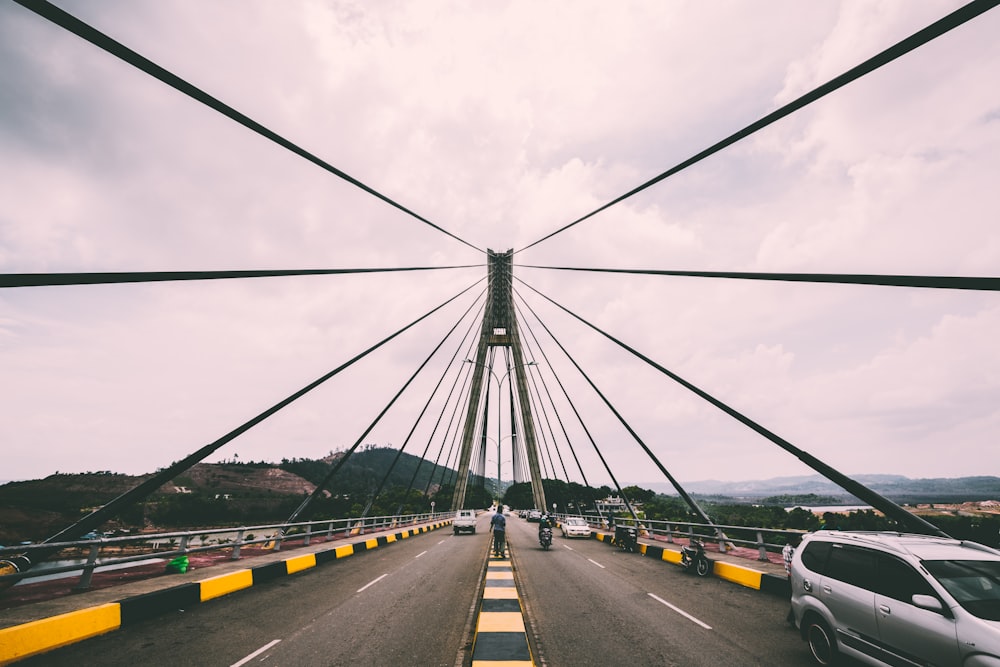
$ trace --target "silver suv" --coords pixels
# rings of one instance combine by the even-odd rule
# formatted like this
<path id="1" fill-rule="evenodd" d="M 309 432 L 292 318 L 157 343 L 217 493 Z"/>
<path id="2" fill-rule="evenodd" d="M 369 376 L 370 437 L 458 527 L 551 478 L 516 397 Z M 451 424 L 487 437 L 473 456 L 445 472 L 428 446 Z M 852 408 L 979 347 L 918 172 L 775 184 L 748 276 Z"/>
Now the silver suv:
<path id="1" fill-rule="evenodd" d="M 841 653 L 869 665 L 928 665 L 964 667 L 1000 667 L 1000 551 L 972 542 L 920 535 L 895 533 L 822 531 L 807 535 L 795 551 L 791 566 L 792 609 L 794 618 L 817 663 L 824 665 L 834 664 Z"/>

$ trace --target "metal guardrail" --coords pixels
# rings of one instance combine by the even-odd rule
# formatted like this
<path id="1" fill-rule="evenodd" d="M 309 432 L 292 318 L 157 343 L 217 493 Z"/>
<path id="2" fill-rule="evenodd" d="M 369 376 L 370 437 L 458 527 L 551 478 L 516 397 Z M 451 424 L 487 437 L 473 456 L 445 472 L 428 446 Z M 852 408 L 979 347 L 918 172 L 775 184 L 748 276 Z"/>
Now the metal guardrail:
<path id="1" fill-rule="evenodd" d="M 32 568 L 17 573 L 0 575 L 0 591 L 24 580 L 82 570 L 74 590 L 89 590 L 93 572 L 99 568 L 156 559 L 167 560 L 194 553 L 230 549 L 230 560 L 239 560 L 241 548 L 249 545 L 273 543 L 273 550 L 279 551 L 284 540 L 302 540 L 307 547 L 315 536 L 333 540 L 336 535 L 351 536 L 402 526 L 429 522 L 453 517 L 453 512 L 427 512 L 418 514 L 331 519 L 294 523 L 281 523 L 250 526 L 216 528 L 151 534 L 147 533 L 55 543 L 24 544 L 10 547 L 0 547 L 0 562 L 22 556 L 30 561 L 32 552 L 59 547 L 60 553 L 53 560 L 73 558 L 79 560 L 86 558 L 85 564 L 76 563 L 40 569 Z"/>
<path id="2" fill-rule="evenodd" d="M 777 529 L 747 526 L 734 526 L 717 524 L 711 525 L 702 523 L 640 519 L 639 527 L 648 531 L 651 535 L 664 537 L 667 543 L 673 543 L 675 537 L 683 537 L 687 539 L 700 539 L 707 542 L 717 542 L 721 552 L 729 551 L 729 545 L 739 545 L 758 550 L 758 561 L 769 561 L 768 552 L 780 554 L 784 546 L 792 536 L 800 537 L 807 531 L 784 529 Z M 607 520 L 597 515 L 583 515 L 591 526 L 607 527 Z M 628 517 L 615 517 L 615 525 L 635 525 L 635 520 Z M 765 537 L 784 536 L 784 540 L 780 542 L 768 542 Z M 561 517 L 574 515 L 558 515 Z"/>

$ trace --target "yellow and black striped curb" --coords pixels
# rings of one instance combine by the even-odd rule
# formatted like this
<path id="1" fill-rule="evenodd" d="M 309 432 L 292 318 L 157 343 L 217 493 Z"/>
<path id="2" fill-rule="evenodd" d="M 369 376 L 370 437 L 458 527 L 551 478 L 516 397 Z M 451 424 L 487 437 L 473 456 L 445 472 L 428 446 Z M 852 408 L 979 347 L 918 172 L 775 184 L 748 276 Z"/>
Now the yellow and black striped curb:
<path id="1" fill-rule="evenodd" d="M 533 667 L 533 661 L 527 639 L 523 612 L 515 583 L 513 569 L 509 556 L 510 551 L 506 550 L 503 558 L 491 555 L 488 563 L 474 640 L 472 659 L 472 667 Z"/>
<path id="2" fill-rule="evenodd" d="M 791 593 L 790 585 L 786 577 L 776 575 L 760 571 L 755 569 L 718 560 L 710 560 L 712 567 L 712 574 L 717 577 L 752 589 L 782 597 L 789 597 Z M 660 546 L 639 543 L 639 549 L 642 555 L 678 565 L 681 563 L 681 552 Z M 611 544 L 614 535 L 596 532 L 592 534 L 595 539 Z"/>
<path id="3" fill-rule="evenodd" d="M 329 549 L 287 558 L 266 564 L 119 600 L 112 602 L 18 625 L 0 629 L 0 665 L 6 665 L 19 660 L 122 628 L 173 609 L 182 609 L 269 581 L 303 571 L 325 563 L 383 546 L 451 524 L 451 519 L 337 546 Z"/>

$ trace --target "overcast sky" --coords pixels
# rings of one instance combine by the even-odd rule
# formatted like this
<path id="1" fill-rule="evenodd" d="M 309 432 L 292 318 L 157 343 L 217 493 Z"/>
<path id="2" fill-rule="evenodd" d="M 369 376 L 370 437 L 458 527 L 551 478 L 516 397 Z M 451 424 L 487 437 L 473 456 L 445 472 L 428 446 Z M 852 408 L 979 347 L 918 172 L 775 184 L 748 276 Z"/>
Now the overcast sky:
<path id="1" fill-rule="evenodd" d="M 0 479 L 30 479 L 61 471 L 152 472 L 222 436 L 484 277 L 484 255 L 276 145 L 33 13 L 10 2 L 0 3 L 0 273 L 477 266 L 429 272 L 61 287 L 0 289 Z M 390 2 L 59 0 L 55 4 L 478 249 L 520 249 L 594 210 L 961 6 L 953 1 L 785 2 Z M 1000 11 L 993 10 L 745 140 L 517 255 L 515 263 L 600 268 L 995 276 L 1000 262 Z M 790 442 L 844 472 L 933 477 L 1000 474 L 1000 294 L 984 292 L 560 272 L 519 267 L 514 275 Z M 676 479 L 745 480 L 812 473 L 799 461 L 520 286 L 516 288 Z M 313 458 L 350 447 L 468 307 L 481 286 L 226 446 L 209 460 Z M 549 360 L 530 348 L 538 376 L 558 397 L 557 373 L 622 485 L 665 481 L 538 324 L 526 318 Z M 446 366 L 445 393 L 467 355 L 467 320 L 364 442 L 400 446 Z M 560 411 L 589 482 L 610 483 L 570 410 Z M 443 399 L 434 401 L 406 450 L 435 456 L 445 435 L 429 436 Z M 509 427 L 500 426 L 501 464 L 509 472 Z M 560 445 L 571 480 L 582 481 L 568 449 Z"/>

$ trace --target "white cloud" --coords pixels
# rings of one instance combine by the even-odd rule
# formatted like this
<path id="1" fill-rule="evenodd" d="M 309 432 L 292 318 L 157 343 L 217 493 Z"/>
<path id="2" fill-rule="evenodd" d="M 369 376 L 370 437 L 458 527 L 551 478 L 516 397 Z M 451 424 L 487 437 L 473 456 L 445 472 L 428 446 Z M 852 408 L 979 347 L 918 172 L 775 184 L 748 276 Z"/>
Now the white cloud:
<path id="1" fill-rule="evenodd" d="M 795 3 L 552 4 L 383 3 L 141 2 L 95 4 L 65 1 L 60 5 L 428 220 L 481 248 L 519 248 L 555 231 L 956 8 L 958 2 Z M 484 260 L 470 249 L 16 6 L 0 7 L 0 272 L 364 267 L 472 264 Z M 1000 57 L 994 11 L 726 150 L 517 256 L 517 264 L 668 269 L 989 275 L 1000 262 L 996 219 L 1000 93 L 989 81 Z M 17 289 L 0 291 L 0 365 L 4 370 L 0 439 L 18 445 L 5 477 L 41 476 L 53 469 L 151 471 L 209 442 L 348 359 L 484 275 L 476 270 L 76 288 Z M 787 439 L 846 470 L 931 476 L 981 473 L 996 468 L 997 374 L 990 337 L 999 317 L 991 294 L 518 270 L 519 278 Z M 517 286 L 615 405 L 681 479 L 761 477 L 801 470 L 801 464 L 523 288 Z M 430 320 L 230 445 L 244 459 L 316 456 L 352 444 L 463 310 L 466 300 Z M 648 462 L 532 321 L 603 445 L 614 448 L 619 479 L 647 479 Z M 400 443 L 432 382 L 422 379 L 370 439 Z M 683 458 L 693 444 L 704 456 Z"/>

